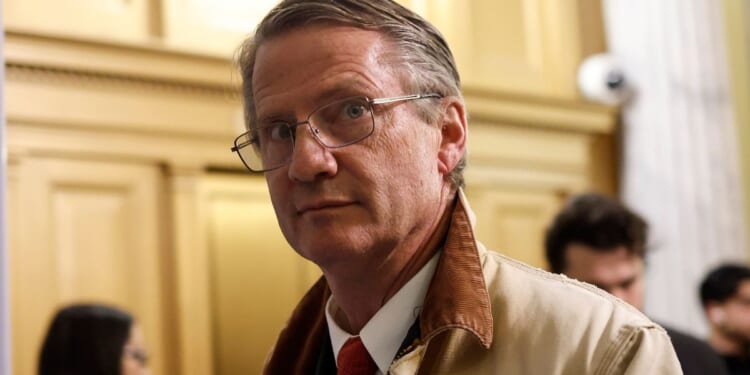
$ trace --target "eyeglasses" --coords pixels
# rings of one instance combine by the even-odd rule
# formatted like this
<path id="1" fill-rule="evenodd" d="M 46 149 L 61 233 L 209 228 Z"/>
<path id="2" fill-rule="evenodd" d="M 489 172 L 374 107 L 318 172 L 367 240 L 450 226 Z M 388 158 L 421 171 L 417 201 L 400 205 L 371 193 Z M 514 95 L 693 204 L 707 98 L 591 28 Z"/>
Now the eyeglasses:
<path id="1" fill-rule="evenodd" d="M 251 129 L 237 137 L 231 150 L 237 153 L 243 163 L 250 171 L 259 173 L 273 170 L 282 167 L 290 162 L 297 134 L 297 128 L 303 125 L 307 125 L 317 141 L 326 148 L 339 148 L 356 143 L 370 136 L 374 130 L 374 121 L 373 106 L 378 105 L 429 98 L 438 99 L 443 96 L 435 93 L 428 93 L 373 99 L 361 96 L 338 100 L 323 106 L 313 111 L 305 121 L 293 123 L 274 120 L 268 123 L 251 126 Z"/>

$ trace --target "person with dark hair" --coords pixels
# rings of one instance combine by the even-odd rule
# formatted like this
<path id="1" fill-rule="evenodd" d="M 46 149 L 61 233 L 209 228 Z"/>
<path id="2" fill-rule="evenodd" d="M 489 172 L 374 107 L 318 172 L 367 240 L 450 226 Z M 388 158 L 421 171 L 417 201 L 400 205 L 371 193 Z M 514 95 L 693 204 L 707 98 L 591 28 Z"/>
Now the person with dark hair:
<path id="1" fill-rule="evenodd" d="M 722 357 L 727 365 L 731 374 L 750 374 L 750 267 L 740 264 L 725 264 L 719 266 L 708 273 L 700 285 L 700 298 L 710 326 L 709 342 Z"/>
<path id="2" fill-rule="evenodd" d="M 648 225 L 641 217 L 617 201 L 604 195 L 595 193 L 587 193 L 572 197 L 560 212 L 555 217 L 547 231 L 545 241 L 546 257 L 552 272 L 565 274 L 569 277 L 592 284 L 618 297 L 642 311 L 643 306 L 645 259 Z M 670 327 L 664 326 L 673 344 L 684 374 L 722 374 L 727 373 L 721 360 L 708 344 L 694 337 Z"/>
<path id="3" fill-rule="evenodd" d="M 460 80 L 450 48 L 437 29 L 418 15 L 390 0 L 283 0 L 266 15 L 239 53 L 247 130 L 236 139 L 232 149 L 251 172 L 264 174 L 281 231 L 294 250 L 320 267 L 324 276 L 311 288 L 293 312 L 266 362 L 264 374 L 678 374 L 680 368 L 666 333 L 632 307 L 603 292 L 574 281 L 523 265 L 486 249 L 475 238 L 471 211 L 462 189 L 467 133 L 466 107 L 460 90 Z"/>
<path id="4" fill-rule="evenodd" d="M 123 310 L 100 304 L 75 304 L 60 309 L 54 317 L 49 328 L 41 350 L 38 371 L 38 375 L 150 375 L 147 365 L 148 357 L 144 348 L 144 341 L 140 327 L 129 313 Z"/>
<path id="5" fill-rule="evenodd" d="M 644 257 L 648 226 L 642 218 L 612 199 L 600 194 L 589 193 L 574 196 L 557 215 L 547 231 L 545 239 L 545 251 L 551 272 L 565 274 L 593 284 L 642 310 Z"/>

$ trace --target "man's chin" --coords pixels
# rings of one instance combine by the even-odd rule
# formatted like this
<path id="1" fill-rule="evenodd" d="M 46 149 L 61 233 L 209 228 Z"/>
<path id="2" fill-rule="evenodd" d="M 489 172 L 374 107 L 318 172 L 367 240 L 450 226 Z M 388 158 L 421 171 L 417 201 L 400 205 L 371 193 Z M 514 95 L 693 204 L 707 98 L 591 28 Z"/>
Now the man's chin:
<path id="1" fill-rule="evenodd" d="M 327 240 L 329 241 L 314 241 L 308 242 L 296 251 L 306 259 L 322 267 L 325 264 L 343 259 L 349 259 L 357 253 L 350 244 L 345 244 L 341 242 L 333 241 Z"/>
<path id="2" fill-rule="evenodd" d="M 330 269 L 342 264 L 350 264 L 358 259 L 361 259 L 364 254 L 361 247 L 356 247 L 347 242 L 337 242 L 328 240 L 324 243 L 319 244 L 306 244 L 298 253 L 308 260 L 316 264 L 322 269 Z"/>

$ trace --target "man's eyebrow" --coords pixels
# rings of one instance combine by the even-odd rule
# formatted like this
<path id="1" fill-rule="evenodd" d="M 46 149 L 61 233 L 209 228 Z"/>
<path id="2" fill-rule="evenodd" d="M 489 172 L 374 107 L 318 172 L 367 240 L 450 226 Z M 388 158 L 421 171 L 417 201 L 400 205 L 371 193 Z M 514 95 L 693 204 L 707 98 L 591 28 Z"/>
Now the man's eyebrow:
<path id="1" fill-rule="evenodd" d="M 285 114 L 279 113 L 261 117 L 256 118 L 255 122 L 257 126 L 265 126 L 274 123 L 282 122 L 287 123 L 294 123 L 298 121 L 295 118 L 293 113 L 290 112 Z"/>
<path id="2" fill-rule="evenodd" d="M 348 80 L 346 81 L 340 82 L 330 87 L 323 90 L 314 96 L 314 102 L 321 104 L 326 101 L 340 99 L 351 96 L 368 96 L 367 94 L 371 93 L 375 90 L 373 86 L 362 82 L 359 80 Z"/>
<path id="3" fill-rule="evenodd" d="M 327 105 L 330 101 L 353 96 L 371 96 L 377 89 L 372 85 L 356 79 L 349 79 L 351 80 L 340 81 L 335 84 L 328 87 L 319 92 L 312 97 L 314 105 L 310 110 L 314 110 L 323 105 Z M 255 121 L 259 124 L 265 124 L 276 121 L 280 121 L 292 123 L 305 120 L 302 118 L 297 118 L 293 112 L 291 106 L 277 110 L 263 111 L 269 113 L 268 115 L 258 116 Z M 299 116 L 309 116 L 308 112 Z M 256 113 L 262 113 L 256 109 Z"/>
<path id="4" fill-rule="evenodd" d="M 634 275 L 620 282 L 614 283 L 611 285 L 607 285 L 600 283 L 595 282 L 591 282 L 589 283 L 601 289 L 609 292 L 612 288 L 619 287 L 627 287 L 631 285 L 636 281 L 638 275 Z"/>

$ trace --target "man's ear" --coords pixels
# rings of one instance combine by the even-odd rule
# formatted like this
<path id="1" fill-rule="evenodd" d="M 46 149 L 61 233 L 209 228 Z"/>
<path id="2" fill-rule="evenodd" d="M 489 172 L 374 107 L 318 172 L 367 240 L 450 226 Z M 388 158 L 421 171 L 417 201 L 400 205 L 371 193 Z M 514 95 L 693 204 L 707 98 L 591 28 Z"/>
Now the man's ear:
<path id="1" fill-rule="evenodd" d="M 466 115 L 464 103 L 457 97 L 453 96 L 449 96 L 444 99 L 444 103 L 443 112 L 438 124 L 441 130 L 441 142 L 438 157 L 438 168 L 439 172 L 445 175 L 449 174 L 459 162 L 465 151 L 468 132 Z"/>

